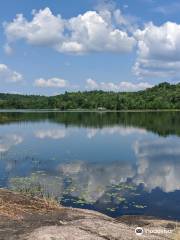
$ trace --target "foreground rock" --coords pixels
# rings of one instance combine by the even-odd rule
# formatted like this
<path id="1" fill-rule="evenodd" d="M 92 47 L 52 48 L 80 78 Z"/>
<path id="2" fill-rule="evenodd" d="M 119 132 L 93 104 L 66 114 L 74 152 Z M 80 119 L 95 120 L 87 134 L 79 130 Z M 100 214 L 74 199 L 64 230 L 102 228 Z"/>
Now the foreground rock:
<path id="1" fill-rule="evenodd" d="M 60 207 L 54 201 L 50 202 L 42 199 L 32 198 L 16 193 L 1 189 L 0 192 L 0 240 L 77 240 L 120 240 L 153 239 L 157 240 L 172 239 L 180 239 L 178 235 L 179 223 L 169 221 L 131 216 L 123 217 L 115 220 L 102 214 L 91 211 Z M 142 227 L 144 230 L 144 234 L 140 237 L 135 234 L 135 227 Z"/>

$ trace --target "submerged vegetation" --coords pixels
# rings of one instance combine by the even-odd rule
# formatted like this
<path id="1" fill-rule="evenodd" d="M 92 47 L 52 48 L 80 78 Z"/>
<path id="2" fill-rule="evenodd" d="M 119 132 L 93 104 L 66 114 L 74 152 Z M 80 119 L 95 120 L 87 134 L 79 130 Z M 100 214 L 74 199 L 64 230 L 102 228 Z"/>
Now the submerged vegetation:
<path id="1" fill-rule="evenodd" d="M 85 110 L 121 110 L 144 109 L 180 109 L 180 83 L 173 85 L 165 82 L 158 85 L 152 88 L 137 92 L 112 92 L 96 91 L 74 92 L 66 92 L 62 94 L 55 96 L 50 97 L 42 96 L 29 95 L 7 94 L 0 94 L 0 108 L 3 109 L 50 109 L 71 110 L 76 109 Z"/>
<path id="2" fill-rule="evenodd" d="M 92 193 L 89 192 L 88 185 L 83 187 L 76 183 L 77 179 L 73 179 L 66 176 L 62 177 L 58 176 L 49 176 L 44 172 L 34 173 L 28 177 L 15 177 L 10 180 L 10 189 L 16 192 L 19 192 L 23 194 L 26 194 L 32 197 L 38 197 L 46 199 L 51 202 L 58 202 L 65 206 L 72 206 L 78 208 L 83 208 L 97 210 L 111 216 L 117 216 L 123 213 L 127 213 L 130 211 L 134 211 L 135 213 L 144 212 L 148 206 L 143 203 L 142 198 L 140 192 L 144 194 L 145 193 L 142 186 L 137 186 L 130 182 L 120 182 L 116 184 L 111 184 L 103 188 L 98 187 L 97 189 L 94 189 Z M 90 195 L 92 194 L 94 198 L 90 200 Z M 94 194 L 95 194 L 100 197 L 96 199 Z M 48 181 L 50 177 L 51 181 Z"/>

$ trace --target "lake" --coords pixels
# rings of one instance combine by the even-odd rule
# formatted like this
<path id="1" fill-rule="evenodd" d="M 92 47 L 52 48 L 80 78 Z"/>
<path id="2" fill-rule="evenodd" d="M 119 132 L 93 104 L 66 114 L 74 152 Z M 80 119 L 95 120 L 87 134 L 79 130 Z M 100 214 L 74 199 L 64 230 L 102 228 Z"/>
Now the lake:
<path id="1" fill-rule="evenodd" d="M 95 210 L 116 218 L 122 215 L 147 215 L 180 220 L 180 112 L 81 112 L 8 112 L 2 111 L 0 115 L 0 187 L 4 187 L 33 194 L 49 196 L 55 198 L 63 205 Z"/>

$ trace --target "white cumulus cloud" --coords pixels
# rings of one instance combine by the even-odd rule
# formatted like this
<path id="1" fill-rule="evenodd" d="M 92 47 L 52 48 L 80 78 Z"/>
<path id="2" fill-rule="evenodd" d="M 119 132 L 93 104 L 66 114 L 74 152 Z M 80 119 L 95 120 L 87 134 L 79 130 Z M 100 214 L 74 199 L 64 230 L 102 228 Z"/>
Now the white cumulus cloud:
<path id="1" fill-rule="evenodd" d="M 167 22 L 160 26 L 157 26 L 152 23 L 147 24 L 143 30 L 137 30 L 134 35 L 138 42 L 138 56 L 135 64 L 133 70 L 136 75 L 140 77 L 148 77 L 152 76 L 157 77 L 174 77 L 180 75 L 180 47 L 179 43 L 180 39 L 180 25 L 172 22 Z"/>
<path id="2" fill-rule="evenodd" d="M 113 91 L 122 91 L 120 92 L 127 91 L 136 91 L 145 89 L 153 87 L 153 85 L 146 82 L 135 83 L 129 82 L 120 82 L 116 84 L 117 83 L 109 82 L 101 82 L 99 83 L 94 80 L 90 78 L 86 80 L 86 89 L 91 90 L 96 90 Z"/>
<path id="3" fill-rule="evenodd" d="M 135 44 L 135 39 L 127 33 L 127 31 L 120 27 L 126 23 L 119 11 L 118 13 L 116 10 L 112 11 L 108 10 L 100 12 L 96 11 L 88 11 L 75 17 L 68 19 L 64 19 L 59 15 L 54 15 L 48 7 L 39 11 L 33 11 L 33 18 L 29 22 L 22 14 L 18 14 L 15 19 L 11 22 L 4 24 L 5 33 L 7 37 L 8 44 L 16 40 L 24 39 L 27 43 L 35 45 L 46 45 L 60 52 L 74 53 L 78 53 L 104 51 L 127 52 L 131 51 Z M 115 17 L 119 20 L 119 26 L 112 23 Z M 120 21 L 120 16 L 124 21 Z"/>
<path id="4" fill-rule="evenodd" d="M 10 69 L 7 65 L 3 64 L 0 64 L 0 81 L 11 82 L 15 82 L 13 83 L 19 82 L 23 80 L 23 78 L 22 74 L 19 73 L 15 71 Z"/>
<path id="5" fill-rule="evenodd" d="M 3 48 L 4 48 L 4 50 L 7 55 L 11 55 L 13 52 L 13 50 L 9 44 L 5 44 Z"/>
<path id="6" fill-rule="evenodd" d="M 64 23 L 60 15 L 54 16 L 49 8 L 45 8 L 44 10 L 40 10 L 39 12 L 33 11 L 33 17 L 32 21 L 29 21 L 21 14 L 16 15 L 16 17 L 12 22 L 4 24 L 5 30 L 6 35 L 9 42 L 20 39 L 25 39 L 28 43 L 36 45 L 53 45 L 57 43 L 61 40 L 63 34 L 64 28 Z"/>
<path id="7" fill-rule="evenodd" d="M 59 78 L 52 78 L 48 79 L 41 78 L 37 79 L 36 79 L 34 84 L 36 87 L 47 88 L 63 88 L 67 87 L 68 83 L 66 80 Z"/>

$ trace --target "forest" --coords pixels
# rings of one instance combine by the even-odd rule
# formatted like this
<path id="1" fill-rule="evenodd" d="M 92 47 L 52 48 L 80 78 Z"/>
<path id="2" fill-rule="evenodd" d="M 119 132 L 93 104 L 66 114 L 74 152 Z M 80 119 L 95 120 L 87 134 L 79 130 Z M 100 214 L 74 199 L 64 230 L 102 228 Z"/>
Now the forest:
<path id="1" fill-rule="evenodd" d="M 47 109 L 70 110 L 134 110 L 146 110 L 169 109 L 180 109 L 180 83 L 176 84 L 172 84 L 165 82 L 158 85 L 143 91 L 133 92 L 107 92 L 99 90 L 94 91 L 74 92 L 67 92 L 54 96 L 27 95 L 13 94 L 0 93 L 0 109 Z"/>

